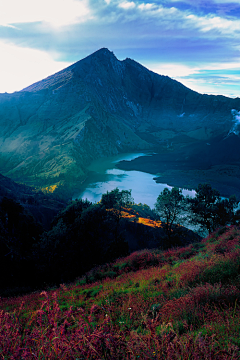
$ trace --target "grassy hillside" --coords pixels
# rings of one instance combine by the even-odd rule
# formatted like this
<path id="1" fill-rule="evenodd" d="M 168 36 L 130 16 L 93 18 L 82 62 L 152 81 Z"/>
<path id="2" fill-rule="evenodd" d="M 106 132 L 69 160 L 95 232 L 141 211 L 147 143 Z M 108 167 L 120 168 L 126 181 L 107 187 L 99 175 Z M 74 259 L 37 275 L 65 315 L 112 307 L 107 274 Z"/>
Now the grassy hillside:
<path id="1" fill-rule="evenodd" d="M 236 226 L 222 228 L 201 241 L 184 247 L 174 248 L 165 251 L 155 250 L 142 250 L 104 266 L 96 268 L 74 283 L 20 297 L 0 299 L 0 359 L 160 359 L 240 359 L 240 309 L 239 305 L 240 285 L 240 229 Z"/>

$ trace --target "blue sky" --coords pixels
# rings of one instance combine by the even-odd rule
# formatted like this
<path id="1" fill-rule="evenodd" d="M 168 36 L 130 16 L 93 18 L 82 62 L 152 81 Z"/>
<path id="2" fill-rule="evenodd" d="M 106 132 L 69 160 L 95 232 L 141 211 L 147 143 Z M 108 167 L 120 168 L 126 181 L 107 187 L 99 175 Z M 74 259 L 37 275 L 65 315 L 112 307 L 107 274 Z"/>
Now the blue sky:
<path id="1" fill-rule="evenodd" d="M 10 92 L 17 91 L 60 70 L 92 53 L 100 48 L 105 47 L 114 52 L 118 59 L 132 58 L 148 68 L 160 74 L 167 75 L 181 82 L 192 89 L 202 93 L 215 94 L 220 94 L 232 97 L 240 97 L 240 1 L 212 0 L 149 0 L 143 1 L 131 0 L 0 0 L 0 92 Z"/>

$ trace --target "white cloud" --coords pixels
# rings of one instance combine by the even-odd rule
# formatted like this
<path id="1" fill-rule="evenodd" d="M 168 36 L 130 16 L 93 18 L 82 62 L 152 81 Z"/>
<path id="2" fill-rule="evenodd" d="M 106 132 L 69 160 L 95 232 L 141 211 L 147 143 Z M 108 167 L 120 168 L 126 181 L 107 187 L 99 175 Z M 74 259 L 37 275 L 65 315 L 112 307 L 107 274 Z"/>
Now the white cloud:
<path id="1" fill-rule="evenodd" d="M 50 55 L 42 51 L 19 47 L 7 44 L 1 41 L 0 42 L 0 93 L 5 92 L 12 92 L 21 90 L 29 85 L 55 73 L 70 65 L 68 62 L 58 62 L 53 60 Z"/>
<path id="2" fill-rule="evenodd" d="M 137 7 L 141 10 L 150 10 L 154 8 L 155 8 L 156 5 L 154 4 L 148 3 L 144 4 L 145 3 L 141 4 Z"/>
<path id="3" fill-rule="evenodd" d="M 217 16 L 209 15 L 202 17 L 197 16 L 192 14 L 186 16 L 186 20 L 190 20 L 190 22 L 191 22 L 203 32 L 208 32 L 213 30 L 217 30 L 221 33 L 227 35 L 233 34 L 236 32 L 240 32 L 240 20 L 230 20 L 222 18 Z"/>
<path id="4" fill-rule="evenodd" d="M 216 95 L 221 95 L 234 98 L 239 97 L 240 97 L 240 94 L 237 88 L 236 90 L 232 85 L 228 86 L 227 87 L 228 84 L 223 81 L 221 82 L 223 83 L 216 83 L 205 80 L 193 78 L 185 79 L 175 77 L 175 81 L 176 80 L 180 82 L 184 85 L 192 90 L 196 91 L 203 94 Z"/>
<path id="5" fill-rule="evenodd" d="M 159 74 L 164 75 L 171 77 L 178 77 L 191 75 L 197 73 L 199 69 L 195 67 L 189 67 L 184 65 L 176 64 L 153 64 L 148 68 L 155 72 Z"/>
<path id="6" fill-rule="evenodd" d="M 86 18 L 90 16 L 90 11 L 87 0 L 83 0 L 79 1 L 75 0 L 20 0 L 1 0 L 0 9 L 0 25 L 7 26 L 15 23 L 19 23 L 43 21 L 50 23 L 53 27 L 58 27 L 86 20 Z"/>
<path id="7" fill-rule="evenodd" d="M 204 33 L 218 31 L 218 33 L 225 35 L 239 35 L 240 29 L 240 19 L 228 19 L 218 16 L 212 14 L 208 14 L 204 16 L 202 16 L 190 13 L 189 10 L 182 11 L 174 7 L 168 8 L 161 5 L 157 5 L 154 3 L 142 3 L 137 6 L 134 2 L 122 1 L 118 6 L 125 9 L 131 9 L 135 8 L 136 12 L 136 18 L 139 16 L 145 16 L 145 12 L 153 18 L 160 20 L 162 24 L 164 23 L 165 29 L 173 29 L 177 32 L 177 29 L 184 29 L 187 31 L 191 31 L 191 29 L 195 29 Z"/>
<path id="8" fill-rule="evenodd" d="M 237 135 L 239 135 L 239 132 L 240 128 L 239 130 L 240 120 L 240 111 L 238 111 L 234 109 L 231 110 L 231 111 L 233 118 L 233 120 L 234 124 L 229 132 L 229 134 L 233 133 Z"/>
<path id="9" fill-rule="evenodd" d="M 201 92 L 206 82 L 191 75 L 197 74 L 201 70 L 216 69 L 217 65 L 208 64 L 208 69 L 200 66 L 203 60 L 205 66 L 207 61 L 222 61 L 236 58 L 240 49 L 237 45 L 240 29 L 240 20 L 233 17 L 223 18 L 219 15 L 198 13 L 193 14 L 190 9 L 186 10 L 180 10 L 175 7 L 164 7 L 164 2 L 153 0 L 0 0 L 0 25 L 19 28 L 19 32 L 6 29 L 5 33 L 9 36 L 9 40 L 30 47 L 25 49 L 0 43 L 1 56 L 0 61 L 0 91 L 13 91 L 18 90 L 63 68 L 69 64 L 56 62 L 53 59 L 53 52 L 49 55 L 44 52 L 30 49 L 32 43 L 36 47 L 56 50 L 57 54 L 63 53 L 65 58 L 69 58 L 74 52 L 74 60 L 77 53 L 90 50 L 106 46 L 115 51 L 119 49 L 128 49 L 124 56 L 128 57 L 135 49 L 139 48 L 140 59 L 149 58 L 149 68 L 158 73 L 172 77 L 182 82 L 187 86 Z M 33 22 L 42 22 L 34 27 L 33 35 L 25 32 L 18 23 Z M 160 64 L 154 63 L 154 55 L 161 59 L 161 48 L 164 52 L 161 61 L 168 58 L 170 62 L 175 60 L 177 64 Z M 239 68 L 239 64 L 220 64 L 220 69 Z M 55 31 L 55 27 L 73 24 L 75 25 Z M 194 5 L 201 3 L 202 0 L 195 0 Z M 174 6 L 178 0 L 171 0 Z M 77 22 L 82 22 L 79 26 L 75 26 Z M 36 73 L 36 65 L 39 69 L 39 73 Z M 202 56 L 198 56 L 201 48 Z M 48 33 L 50 38 L 45 38 Z M 19 58 L 19 63 L 14 61 Z M 213 43 L 213 39 L 219 42 Z M 231 79 L 237 81 L 236 77 Z M 5 72 L 1 71 L 5 67 Z M 188 79 L 184 79 L 187 75 Z"/>
<path id="10" fill-rule="evenodd" d="M 240 63 L 236 62 L 231 63 L 217 64 L 208 64 L 203 66 L 201 63 L 198 67 L 193 67 L 185 65 L 171 63 L 155 64 L 151 64 L 146 67 L 158 74 L 168 76 L 180 82 L 184 85 L 191 89 L 200 93 L 203 93 L 217 95 L 221 94 L 230 97 L 240 97 L 240 92 L 238 86 L 234 86 L 234 84 L 238 84 L 240 79 L 239 74 Z M 211 73 L 213 71 L 218 71 L 219 77 L 214 78 L 209 73 L 209 76 L 206 75 L 207 72 Z M 229 74 L 227 70 L 232 70 L 236 71 L 236 74 Z M 206 70 L 205 77 L 201 74 Z"/>
<path id="11" fill-rule="evenodd" d="M 136 6 L 134 2 L 129 2 L 125 1 L 121 3 L 118 5 L 118 6 L 124 9 L 126 9 L 126 10 L 135 8 L 135 6 Z"/>
<path id="12" fill-rule="evenodd" d="M 207 70 L 226 70 L 235 69 L 239 69 L 240 65 L 240 62 L 231 62 L 227 63 L 213 64 L 207 64 L 209 65 L 202 68 L 202 69 Z"/>

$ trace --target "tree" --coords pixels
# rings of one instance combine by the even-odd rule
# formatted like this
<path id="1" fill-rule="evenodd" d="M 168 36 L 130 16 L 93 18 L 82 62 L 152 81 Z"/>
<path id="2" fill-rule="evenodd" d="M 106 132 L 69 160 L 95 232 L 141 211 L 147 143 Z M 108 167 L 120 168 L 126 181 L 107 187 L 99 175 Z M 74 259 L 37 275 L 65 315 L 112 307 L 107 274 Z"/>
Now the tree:
<path id="1" fill-rule="evenodd" d="M 220 194 L 217 190 L 213 189 L 210 184 L 204 183 L 206 184 L 199 184 L 196 190 L 196 194 L 195 198 L 191 199 L 191 208 L 193 217 L 192 218 L 192 222 L 195 224 L 200 224 L 203 231 L 206 230 L 210 233 L 216 228 L 217 222 L 217 203 L 220 199 Z"/>
<path id="2" fill-rule="evenodd" d="M 195 224 L 200 224 L 201 228 L 204 233 L 206 230 L 210 233 L 220 226 L 223 226 L 229 223 L 234 223 L 234 209 L 237 203 L 236 197 L 232 196 L 228 199 L 221 199 L 219 191 L 212 189 L 210 184 L 204 183 L 206 184 L 199 184 L 196 190 L 196 197 L 188 200 L 191 204 L 192 222 Z"/>
<path id="3" fill-rule="evenodd" d="M 159 195 L 155 204 L 155 210 L 160 217 L 165 223 L 165 227 L 168 238 L 171 239 L 172 233 L 173 224 L 179 222 L 183 213 L 184 197 L 181 190 L 175 187 L 170 190 L 166 187 Z"/>
<path id="4" fill-rule="evenodd" d="M 93 204 L 86 200 L 78 200 L 70 203 L 66 209 L 62 210 L 54 220 L 50 231 L 44 233 L 38 243 L 35 247 L 35 251 L 39 275 L 43 278 L 47 278 L 50 283 L 72 280 L 97 265 L 113 260 L 118 257 L 128 254 L 128 244 L 125 240 L 124 233 L 120 225 L 121 213 L 118 215 L 119 210 L 112 208 L 108 208 L 101 203 Z M 111 204 L 123 203 L 126 199 L 121 197 L 118 190 L 110 193 Z M 113 194 L 117 198 L 112 200 Z M 121 194 L 126 195 L 125 191 Z"/>
<path id="5" fill-rule="evenodd" d="M 27 283 L 29 285 L 35 278 L 34 273 L 35 271 L 33 257 L 33 250 L 34 244 L 38 241 L 43 230 L 40 224 L 38 224 L 31 214 L 19 203 L 13 199 L 5 197 L 0 201 L 0 272 L 5 275 L 0 279 L 0 288 L 3 286 L 11 286 L 16 285 L 20 286 Z"/>
<path id="6" fill-rule="evenodd" d="M 71 202 L 66 208 L 59 212 L 52 222 L 52 226 L 58 225 L 57 224 L 60 219 L 63 219 L 63 222 L 68 226 L 72 225 L 75 221 L 77 217 L 81 216 L 82 212 L 86 209 L 92 205 L 92 203 L 86 199 L 87 200 L 80 199 L 76 199 L 78 200 L 71 201 Z"/>
<path id="7" fill-rule="evenodd" d="M 226 225 L 227 224 L 235 224 L 236 220 L 235 212 L 235 208 L 237 207 L 238 202 L 235 195 L 232 195 L 228 198 L 230 199 L 221 199 L 221 200 L 217 202 L 217 225 L 222 226 Z"/>
<path id="8" fill-rule="evenodd" d="M 131 190 L 125 190 L 119 191 L 118 187 L 117 189 L 116 187 L 115 189 L 109 192 L 107 190 L 107 193 L 102 195 L 101 202 L 102 205 L 109 209 L 111 208 L 118 207 L 126 206 L 128 204 L 133 202 L 133 199 L 131 195 Z"/>
<path id="9" fill-rule="evenodd" d="M 114 215 L 118 223 L 119 223 L 120 220 L 122 216 L 122 208 L 128 206 L 126 205 L 131 204 L 133 203 L 133 199 L 131 195 L 131 190 L 124 190 L 120 191 L 118 190 L 120 189 L 116 188 L 111 191 L 106 193 L 107 194 L 102 194 L 101 203 L 106 209 L 111 209 L 111 214 Z"/>

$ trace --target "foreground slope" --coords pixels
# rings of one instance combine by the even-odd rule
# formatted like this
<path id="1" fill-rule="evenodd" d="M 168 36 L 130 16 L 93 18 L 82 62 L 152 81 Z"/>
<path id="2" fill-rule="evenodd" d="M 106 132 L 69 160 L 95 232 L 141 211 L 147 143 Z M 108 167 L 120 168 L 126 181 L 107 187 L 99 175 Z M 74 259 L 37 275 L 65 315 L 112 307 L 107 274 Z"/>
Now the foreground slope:
<path id="1" fill-rule="evenodd" d="M 25 183 L 54 190 L 62 184 L 72 188 L 79 185 L 87 175 L 86 165 L 93 159 L 116 154 L 125 151 L 152 149 L 162 152 L 171 151 L 172 144 L 177 144 L 177 150 L 186 144 L 205 143 L 218 136 L 225 137 L 234 125 L 231 109 L 240 110 L 240 99 L 232 99 L 221 96 L 202 95 L 187 88 L 178 82 L 165 76 L 161 76 L 150 71 L 131 59 L 120 61 L 108 49 L 104 48 L 54 75 L 13 94 L 0 94 L 0 169 L 3 174 Z"/>
<path id="2" fill-rule="evenodd" d="M 239 275 L 240 271 L 240 229 L 234 226 L 222 228 L 200 242 L 186 247 L 173 249 L 163 252 L 156 250 L 136 252 L 127 257 L 94 270 L 74 284 L 68 285 L 62 284 L 59 289 L 51 289 L 47 292 L 37 293 L 18 298 L 0 299 L 0 322 L 1 356 L 5 359 L 16 358 L 33 359 L 37 357 L 52 359 L 125 359 L 240 359 L 239 327 L 240 315 L 239 301 L 240 289 Z"/>

